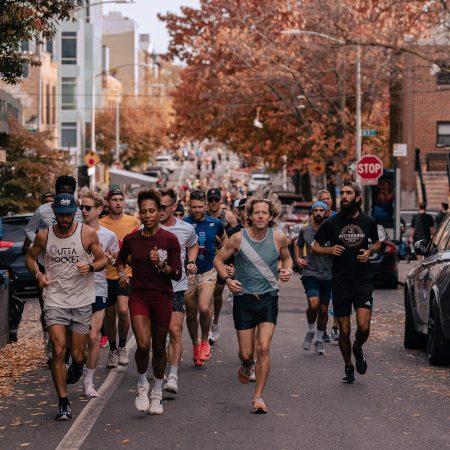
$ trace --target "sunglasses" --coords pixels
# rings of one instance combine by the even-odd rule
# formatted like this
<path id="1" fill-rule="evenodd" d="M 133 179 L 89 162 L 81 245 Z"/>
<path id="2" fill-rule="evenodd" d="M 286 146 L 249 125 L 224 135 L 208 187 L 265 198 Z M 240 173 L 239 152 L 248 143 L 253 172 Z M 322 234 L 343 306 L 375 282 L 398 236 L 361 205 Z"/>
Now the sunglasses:
<path id="1" fill-rule="evenodd" d="M 168 205 L 162 205 L 161 203 L 160 208 L 163 212 L 164 211 L 168 208 L 169 208 L 175 204 L 177 202 L 174 202 Z"/>
<path id="2" fill-rule="evenodd" d="M 94 206 L 84 205 L 80 204 L 82 205 L 79 205 L 79 208 L 82 212 L 85 208 L 87 210 L 85 211 L 89 211 L 87 212 L 91 211 L 92 208 L 94 208 Z"/>
<path id="3" fill-rule="evenodd" d="M 220 203 L 221 199 L 214 197 L 213 198 L 209 198 L 208 201 L 208 203 Z"/>

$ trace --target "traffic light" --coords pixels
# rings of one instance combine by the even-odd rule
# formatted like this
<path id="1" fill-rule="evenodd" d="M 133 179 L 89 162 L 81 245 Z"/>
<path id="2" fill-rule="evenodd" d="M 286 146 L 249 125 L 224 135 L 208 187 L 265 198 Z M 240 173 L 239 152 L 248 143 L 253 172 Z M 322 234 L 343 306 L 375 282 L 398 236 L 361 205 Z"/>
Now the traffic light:
<path id="1" fill-rule="evenodd" d="M 89 168 L 93 167 L 97 164 L 98 164 L 100 160 L 99 155 L 92 151 L 87 151 L 83 159 L 84 159 L 84 161 L 88 167 Z"/>

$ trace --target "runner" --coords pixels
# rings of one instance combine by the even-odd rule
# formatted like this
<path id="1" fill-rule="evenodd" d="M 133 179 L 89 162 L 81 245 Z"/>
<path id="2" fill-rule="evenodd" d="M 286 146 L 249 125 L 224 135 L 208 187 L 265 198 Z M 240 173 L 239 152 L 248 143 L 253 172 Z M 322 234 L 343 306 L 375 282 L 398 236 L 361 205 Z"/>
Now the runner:
<path id="1" fill-rule="evenodd" d="M 169 366 L 169 374 L 163 390 L 174 394 L 178 394 L 178 370 L 182 354 L 182 341 L 181 341 L 185 311 L 185 303 L 184 296 L 188 284 L 185 268 L 186 251 L 187 257 L 186 271 L 190 274 L 195 274 L 197 269 L 195 264 L 198 254 L 198 238 L 192 225 L 185 222 L 174 217 L 174 212 L 178 209 L 177 196 L 173 189 L 164 189 L 160 190 L 161 198 L 161 211 L 160 222 L 161 228 L 174 234 L 178 239 L 181 249 L 182 277 L 179 281 L 172 281 L 174 293 L 172 304 L 172 314 L 169 331 L 170 341 L 168 350 Z"/>
<path id="2" fill-rule="evenodd" d="M 72 416 L 65 383 L 74 385 L 81 377 L 86 359 L 85 351 L 92 313 L 92 305 L 95 301 L 94 272 L 103 270 L 106 265 L 106 258 L 100 245 L 97 234 L 92 228 L 74 222 L 75 214 L 78 209 L 73 195 L 63 193 L 56 196 L 53 205 L 56 220 L 56 224 L 38 233 L 26 258 L 26 266 L 39 282 L 40 287 L 44 289 L 43 297 L 44 303 L 44 321 L 52 343 L 53 353 L 51 367 L 53 380 L 59 399 L 59 409 L 55 419 L 59 421 L 71 420 Z M 68 329 L 70 331 L 72 364 L 66 371 L 65 358 Z M 45 274 L 38 269 L 37 258 L 44 251 Z"/>
<path id="3" fill-rule="evenodd" d="M 105 309 L 107 304 L 108 288 L 106 277 L 106 270 L 95 273 L 94 277 L 95 281 L 95 302 L 92 306 L 92 310 L 91 329 L 89 333 L 89 340 L 88 344 L 89 350 L 86 365 L 86 371 L 83 386 L 83 392 L 86 397 L 91 398 L 98 397 L 93 382 L 95 371 L 98 363 L 100 352 L 100 333 L 105 315 Z M 109 266 L 113 265 L 117 256 L 119 249 L 118 239 L 114 233 L 99 224 L 99 217 L 103 208 L 103 197 L 99 194 L 89 191 L 82 198 L 80 207 L 85 223 L 96 230 L 100 244 L 107 258 Z"/>
<path id="4" fill-rule="evenodd" d="M 179 281 L 182 276 L 180 245 L 175 235 L 161 228 L 159 224 L 159 219 L 161 211 L 161 195 L 155 190 L 140 191 L 138 196 L 139 214 L 144 228 L 125 236 L 116 264 L 120 284 L 122 288 L 130 284 L 130 278 L 125 271 L 127 259 L 131 258 L 133 273 L 129 305 L 132 327 L 137 346 L 135 357 L 139 378 L 135 406 L 140 411 L 147 411 L 151 414 L 163 414 L 162 397 L 163 380 L 167 361 L 167 356 L 165 346 L 172 315 L 173 290 L 171 280 Z M 154 385 L 150 395 L 150 402 L 148 396 L 149 386 L 146 376 L 149 362 L 150 340 L 151 339 L 153 355 L 152 360 L 153 371 L 155 378 Z"/>
<path id="5" fill-rule="evenodd" d="M 311 254 L 311 245 L 314 240 L 315 234 L 324 221 L 328 211 L 328 207 L 324 202 L 316 201 L 311 205 L 311 220 L 307 225 L 301 228 L 294 250 L 297 263 L 301 270 L 301 278 L 307 298 L 308 306 L 306 313 L 308 328 L 303 344 L 304 350 L 309 350 L 315 335 L 315 328 L 317 320 L 317 334 L 315 344 L 315 350 L 316 354 L 325 354 L 323 343 L 323 336 L 325 331 L 328 318 L 328 307 L 331 296 L 331 276 L 332 258 L 328 256 L 319 256 Z M 303 250 L 306 245 L 306 255 L 303 254 Z"/>
<path id="6" fill-rule="evenodd" d="M 270 346 L 278 316 L 278 278 L 284 282 L 288 281 L 292 273 L 292 260 L 289 253 L 287 240 L 284 234 L 272 228 L 279 213 L 278 207 L 272 201 L 254 198 L 248 202 L 247 211 L 248 227 L 233 235 L 215 258 L 215 265 L 219 274 L 225 279 L 228 287 L 234 294 L 233 317 L 239 343 L 239 356 L 242 362 L 238 372 L 240 383 L 248 383 L 251 373 L 255 343 L 255 327 L 258 331 L 256 347 L 257 360 L 256 365 L 256 382 L 252 405 L 253 413 L 267 413 L 267 407 L 262 397 L 270 369 Z M 235 256 L 235 279 L 229 278 L 224 262 L 234 254 Z M 282 268 L 278 271 L 278 261 L 281 257 Z"/>
<path id="7" fill-rule="evenodd" d="M 125 346 L 130 326 L 128 303 L 130 289 L 128 285 L 121 286 L 119 283 L 117 273 L 113 267 L 109 266 L 106 272 L 108 287 L 108 295 L 105 324 L 110 348 L 107 361 L 107 368 L 116 368 L 120 365 L 126 365 L 129 361 L 126 348 Z M 118 189 L 113 189 L 108 193 L 107 198 L 109 210 L 109 215 L 99 220 L 101 225 L 115 233 L 120 245 L 126 235 L 139 227 L 139 222 L 135 217 L 124 214 L 124 194 Z M 128 265 L 125 269 L 125 273 L 130 277 L 132 276 L 131 268 Z M 119 336 L 119 348 L 116 340 L 117 332 Z M 117 315 L 118 317 L 118 328 L 117 325 Z"/>
<path id="8" fill-rule="evenodd" d="M 237 225 L 236 217 L 228 210 L 221 208 L 221 191 L 217 188 L 210 188 L 207 193 L 207 215 L 215 218 L 219 220 L 224 228 L 224 230 Z M 219 277 L 217 277 L 213 298 L 213 318 L 210 331 L 208 335 L 208 340 L 210 345 L 213 345 L 220 338 L 219 323 L 219 318 L 223 301 L 223 292 L 225 285 L 224 281 Z M 220 251 L 221 241 L 218 237 L 216 240 L 216 252 Z"/>
<path id="9" fill-rule="evenodd" d="M 363 353 L 362 347 L 369 337 L 371 313 L 373 300 L 372 269 L 369 260 L 370 256 L 380 248 L 377 225 L 374 219 L 361 211 L 362 196 L 360 186 L 356 183 L 348 181 L 341 185 L 341 211 L 324 222 L 317 232 L 312 247 L 313 254 L 324 255 L 333 255 L 332 278 L 334 314 L 338 318 L 339 326 L 339 345 L 345 364 L 345 375 L 342 382 L 351 383 L 355 382 L 354 369 L 351 358 L 352 348 L 350 340 L 350 319 L 352 304 L 355 310 L 357 326 L 353 348 L 357 372 L 363 375 L 367 369 L 367 363 Z M 369 248 L 368 239 L 373 242 Z M 324 247 L 329 241 L 331 246 Z"/>
<path id="10" fill-rule="evenodd" d="M 201 366 L 212 357 L 208 337 L 211 325 L 213 295 L 217 277 L 213 262 L 215 253 L 215 243 L 218 238 L 223 246 L 227 238 L 222 222 L 206 214 L 206 197 L 203 191 L 197 190 L 190 193 L 189 208 L 190 215 L 185 218 L 186 222 L 192 224 L 199 239 L 199 254 L 196 261 L 197 273 L 188 276 L 188 288 L 185 294 L 186 305 L 187 325 L 193 346 L 193 361 L 196 366 Z M 198 331 L 199 321 L 201 329 L 201 340 L 198 339 Z"/>

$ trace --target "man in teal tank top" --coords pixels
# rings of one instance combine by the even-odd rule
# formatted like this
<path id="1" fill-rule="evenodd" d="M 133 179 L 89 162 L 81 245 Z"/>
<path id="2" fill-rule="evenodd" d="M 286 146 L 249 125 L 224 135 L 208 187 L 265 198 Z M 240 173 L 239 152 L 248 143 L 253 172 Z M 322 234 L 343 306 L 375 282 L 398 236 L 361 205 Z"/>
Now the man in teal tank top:
<path id="1" fill-rule="evenodd" d="M 262 397 L 263 391 L 269 375 L 270 367 L 270 347 L 278 315 L 278 300 L 279 286 L 278 281 L 288 282 L 292 273 L 292 260 L 289 253 L 287 240 L 284 234 L 272 228 L 280 210 L 270 200 L 253 198 L 247 206 L 247 215 L 248 227 L 230 237 L 214 260 L 218 275 L 224 279 L 230 291 L 234 294 L 233 309 L 233 318 L 238 337 L 241 363 L 238 374 L 241 383 L 248 383 L 251 373 L 255 342 L 254 335 L 257 328 L 256 347 L 257 362 L 255 391 L 252 402 L 252 407 L 254 414 L 267 413 L 267 407 Z M 228 276 L 225 261 L 235 254 L 235 280 Z M 282 268 L 278 270 L 278 260 L 281 260 Z"/>

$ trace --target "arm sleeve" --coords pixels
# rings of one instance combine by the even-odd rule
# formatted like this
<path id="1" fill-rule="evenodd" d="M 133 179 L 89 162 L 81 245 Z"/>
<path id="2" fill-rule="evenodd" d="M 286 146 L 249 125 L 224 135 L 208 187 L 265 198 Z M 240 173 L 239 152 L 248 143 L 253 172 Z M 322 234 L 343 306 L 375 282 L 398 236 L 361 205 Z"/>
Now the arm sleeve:
<path id="1" fill-rule="evenodd" d="M 36 236 L 36 230 L 40 228 L 41 222 L 41 217 L 39 207 L 35 212 L 33 216 L 32 216 L 25 229 L 25 234 L 28 239 L 33 242 Z"/>
<path id="2" fill-rule="evenodd" d="M 181 279 L 182 275 L 181 252 L 180 244 L 177 238 L 174 235 L 171 239 L 170 243 L 168 259 L 168 263 L 171 268 L 170 278 L 175 281 L 179 281 Z"/>
<path id="3" fill-rule="evenodd" d="M 130 253 L 130 249 L 128 236 L 125 236 L 122 242 L 122 245 L 119 252 L 118 256 L 116 260 L 116 266 L 121 265 L 126 266 L 127 259 Z"/>
<path id="4" fill-rule="evenodd" d="M 331 220 L 330 219 L 323 222 L 323 223 L 317 231 L 314 237 L 314 239 L 319 245 L 324 246 L 327 242 L 331 241 L 332 236 L 331 235 L 332 225 L 330 225 Z"/>

